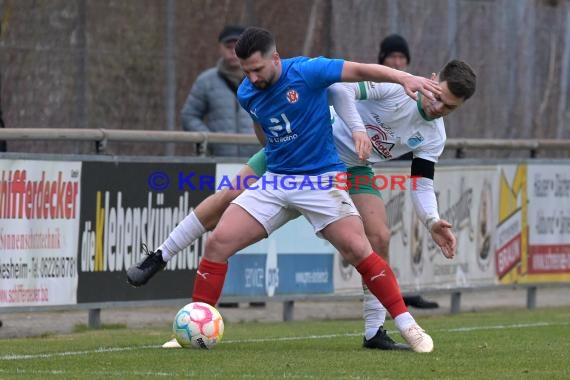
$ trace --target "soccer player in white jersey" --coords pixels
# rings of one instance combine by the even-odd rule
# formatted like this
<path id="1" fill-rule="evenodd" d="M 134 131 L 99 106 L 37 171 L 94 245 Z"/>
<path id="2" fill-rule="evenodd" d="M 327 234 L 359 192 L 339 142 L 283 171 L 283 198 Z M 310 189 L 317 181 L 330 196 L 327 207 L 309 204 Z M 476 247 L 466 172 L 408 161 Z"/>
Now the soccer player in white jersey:
<path id="1" fill-rule="evenodd" d="M 329 90 L 331 101 L 340 118 L 333 123 L 335 143 L 341 159 L 348 165 L 348 174 L 374 177 L 370 166 L 364 166 L 354 152 L 353 144 L 348 140 L 343 120 L 352 125 L 363 125 L 372 143 L 372 153 L 366 162 L 370 165 L 397 158 L 409 152 L 413 153 L 410 175 L 419 177 L 411 194 L 415 211 L 447 259 L 454 256 L 456 242 L 448 222 L 440 219 L 433 184 L 435 165 L 444 148 L 446 137 L 444 123 L 442 118 L 458 108 L 473 95 L 476 85 L 476 77 L 473 71 L 465 62 L 454 60 L 446 64 L 439 75 L 442 92 L 434 101 L 419 96 L 416 103 L 407 97 L 400 86 L 384 83 L 334 84 Z M 371 181 L 351 192 L 351 196 L 363 218 L 367 237 L 378 252 L 384 252 L 382 245 L 389 241 L 390 232 L 387 224 L 384 204 L 378 191 L 374 189 Z M 364 347 L 372 348 L 384 339 L 382 329 L 377 327 L 383 325 L 386 313 L 381 304 L 364 286 L 363 308 L 365 323 Z"/>
<path id="2" fill-rule="evenodd" d="M 408 67 L 411 61 L 411 56 L 408 43 L 403 36 L 396 34 L 391 34 L 383 39 L 380 43 L 380 49 L 378 55 L 378 63 L 398 70 L 408 71 Z M 426 300 L 421 294 L 407 294 L 403 296 L 406 305 L 422 309 L 438 308 L 439 306 L 437 302 Z M 387 256 L 389 247 L 390 234 L 387 234 L 385 244 L 386 250 L 379 252 L 385 260 L 390 260 Z M 411 152 L 397 159 L 401 160 L 411 160 L 413 156 Z M 374 345 L 374 341 L 378 340 L 377 337 L 373 340 L 364 341 L 368 344 Z"/>
<path id="3" fill-rule="evenodd" d="M 220 219 L 217 227 L 209 237 L 195 277 L 192 299 L 214 305 L 218 302 L 227 271 L 227 259 L 241 249 L 263 238 L 300 213 L 313 225 L 316 233 L 328 240 L 361 275 L 368 288 L 384 305 L 394 319 L 396 327 L 415 352 L 432 352 L 433 340 L 417 323 L 406 308 L 393 272 L 385 260 L 375 253 L 366 238 L 360 217 L 346 192 L 335 187 L 321 188 L 319 184 L 323 176 L 335 178 L 345 167 L 334 148 L 327 98 L 327 87 L 335 82 L 369 80 L 385 81 L 399 83 L 406 88 L 406 93 L 416 99 L 416 90 L 431 98 L 441 93 L 438 83 L 381 66 L 321 58 L 298 57 L 290 59 L 281 59 L 276 50 L 274 38 L 269 31 L 259 28 L 248 28 L 241 36 L 235 48 L 246 77 L 238 90 L 238 101 L 251 114 L 260 140 L 264 140 L 268 171 L 256 183 L 261 191 L 247 189 L 230 204 Z M 370 141 L 364 132 L 354 130 L 354 143 L 361 159 L 366 159 L 370 152 Z M 299 182 L 310 181 L 314 186 L 284 188 L 275 184 L 282 183 L 285 176 Z"/>
<path id="4" fill-rule="evenodd" d="M 357 106 L 367 123 L 369 136 L 375 140 L 375 148 L 366 165 L 359 160 L 354 145 L 343 128 L 344 124 L 340 118 L 335 118 L 333 128 L 336 145 L 347 164 L 349 175 L 368 175 L 371 179 L 373 174 L 369 164 L 391 159 L 407 152 L 414 152 L 415 158 L 412 162 L 412 172 L 423 177 L 419 181 L 417 191 L 412 192 L 416 210 L 430 231 L 434 240 L 442 249 L 446 257 L 452 257 L 455 251 L 455 239 L 446 220 L 438 220 L 436 200 L 433 190 L 433 177 L 434 165 L 442 151 L 445 141 L 445 133 L 441 117 L 456 109 L 473 94 L 475 87 L 475 74 L 465 62 L 453 61 L 446 65 L 439 76 L 443 92 L 433 101 L 421 96 L 416 103 L 403 96 L 403 88 L 387 84 L 362 83 L 358 85 L 334 85 L 330 93 L 338 111 L 351 123 L 362 126 L 362 119 L 353 115 Z M 238 188 L 234 182 L 232 189 L 228 188 L 207 198 L 177 226 L 164 243 L 142 261 L 129 269 L 130 275 L 129 281 L 136 286 L 143 285 L 177 253 L 189 245 L 206 231 L 214 228 L 223 212 L 234 198 L 242 192 L 243 186 Z M 382 252 L 389 233 L 384 205 L 379 191 L 370 184 L 358 188 L 352 187 L 348 190 L 363 219 L 367 236 L 376 252 Z M 365 288 L 364 314 L 365 318 L 364 348 L 401 349 L 402 345 L 397 344 L 387 336 L 382 328 L 386 311 Z M 239 173 L 239 178 L 261 176 L 266 170 L 265 157 L 263 150 L 251 158 Z M 390 130 L 391 141 L 381 132 L 384 127 Z M 367 99 L 353 104 L 352 98 Z M 390 148 L 382 149 L 382 141 Z M 381 102 L 386 102 L 389 106 L 382 106 Z M 412 136 L 417 134 L 416 138 L 409 141 Z M 396 103 L 402 107 L 393 107 Z"/>
<path id="5" fill-rule="evenodd" d="M 356 84 L 350 83 L 340 83 L 332 85 L 329 90 L 329 98 L 340 118 L 333 123 L 333 131 L 337 150 L 341 158 L 349 168 L 368 167 L 373 164 L 394 159 L 409 152 L 413 153 L 411 175 L 419 177 L 416 181 L 416 188 L 411 193 L 415 210 L 421 220 L 431 232 L 433 225 L 452 227 L 439 219 L 433 183 L 435 165 L 445 146 L 446 134 L 442 118 L 461 106 L 475 91 L 476 77 L 469 65 L 462 61 L 452 60 L 446 64 L 439 75 L 440 84 L 442 91 L 434 100 L 424 99 L 420 93 L 416 102 L 405 95 L 401 86 L 388 83 L 380 83 L 364 82 Z M 350 133 L 347 133 L 345 123 L 365 129 L 372 143 L 373 148 L 366 167 L 355 153 Z M 454 254 L 452 246 L 435 238 L 446 257 L 451 258 Z M 368 207 L 376 199 L 370 198 L 364 201 Z M 384 206 L 378 204 L 373 209 Z"/>

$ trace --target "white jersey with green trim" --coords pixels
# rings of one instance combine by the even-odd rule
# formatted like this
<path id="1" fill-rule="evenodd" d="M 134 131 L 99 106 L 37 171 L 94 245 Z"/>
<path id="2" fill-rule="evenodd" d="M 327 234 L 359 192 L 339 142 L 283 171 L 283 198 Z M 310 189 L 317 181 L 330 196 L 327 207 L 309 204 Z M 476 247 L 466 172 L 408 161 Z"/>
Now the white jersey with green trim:
<path id="1" fill-rule="evenodd" d="M 421 96 L 416 102 L 406 94 L 403 87 L 397 84 L 387 83 L 360 82 L 342 84 L 351 87 L 355 96 L 357 109 L 363 121 L 372 144 L 372 152 L 367 162 L 369 164 L 395 159 L 406 153 L 413 152 L 414 157 L 422 158 L 436 163 L 443 151 L 446 139 L 445 129 L 443 119 L 439 118 L 431 120 L 427 119 L 420 106 Z M 364 163 L 358 159 L 350 130 L 338 115 L 333 112 L 333 133 L 336 147 L 341 159 L 348 166 L 362 166 Z"/>

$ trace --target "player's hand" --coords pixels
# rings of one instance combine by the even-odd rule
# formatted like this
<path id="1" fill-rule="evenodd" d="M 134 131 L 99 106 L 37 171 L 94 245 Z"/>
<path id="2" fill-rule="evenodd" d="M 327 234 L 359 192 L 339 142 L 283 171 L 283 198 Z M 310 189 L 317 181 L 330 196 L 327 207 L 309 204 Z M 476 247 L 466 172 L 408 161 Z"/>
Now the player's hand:
<path id="1" fill-rule="evenodd" d="M 352 137 L 355 144 L 356 151 L 360 160 L 364 162 L 369 158 L 372 148 L 370 140 L 366 132 L 353 132 Z"/>
<path id="2" fill-rule="evenodd" d="M 401 84 L 404 88 L 408 96 L 417 101 L 417 96 L 416 92 L 418 91 L 431 100 L 435 100 L 434 95 L 441 95 L 441 89 L 439 85 L 439 82 L 434 79 L 436 75 L 432 74 L 432 79 L 430 79 L 418 76 L 408 75 L 403 78 Z"/>
<path id="3" fill-rule="evenodd" d="M 456 239 L 452 231 L 452 225 L 448 222 L 444 220 L 439 220 L 433 224 L 430 232 L 432 237 L 434 241 L 441 249 L 443 253 L 446 258 L 450 259 L 454 258 L 456 249 Z"/>

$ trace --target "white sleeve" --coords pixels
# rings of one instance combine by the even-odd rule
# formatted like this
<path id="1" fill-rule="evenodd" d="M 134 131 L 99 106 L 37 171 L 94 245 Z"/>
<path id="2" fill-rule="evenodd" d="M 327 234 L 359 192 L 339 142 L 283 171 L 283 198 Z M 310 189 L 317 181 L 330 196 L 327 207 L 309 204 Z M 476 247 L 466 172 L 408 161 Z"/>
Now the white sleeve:
<path id="1" fill-rule="evenodd" d="M 440 219 L 439 217 L 437 201 L 432 179 L 423 177 L 419 178 L 412 178 L 411 181 L 411 196 L 415 211 L 421 221 L 431 233 L 431 227 L 434 222 Z"/>
<path id="2" fill-rule="evenodd" d="M 366 129 L 362 120 L 356 108 L 355 102 L 356 96 L 356 89 L 353 83 L 337 83 L 330 86 L 328 90 L 329 103 L 334 107 L 335 111 L 338 115 L 350 129 L 353 132 L 366 132 Z"/>
<path id="3" fill-rule="evenodd" d="M 354 88 L 357 100 L 381 100 L 386 97 L 389 93 L 393 93 L 397 89 L 402 87 L 396 84 L 388 83 L 380 83 L 368 81 L 361 81 L 363 82 L 351 83 Z"/>
<path id="4" fill-rule="evenodd" d="M 437 163 L 440 157 L 443 152 L 445 147 L 446 137 L 445 128 L 443 120 L 440 118 L 430 122 L 433 123 L 433 128 L 424 142 L 418 148 L 413 150 L 414 157 L 420 158 Z"/>

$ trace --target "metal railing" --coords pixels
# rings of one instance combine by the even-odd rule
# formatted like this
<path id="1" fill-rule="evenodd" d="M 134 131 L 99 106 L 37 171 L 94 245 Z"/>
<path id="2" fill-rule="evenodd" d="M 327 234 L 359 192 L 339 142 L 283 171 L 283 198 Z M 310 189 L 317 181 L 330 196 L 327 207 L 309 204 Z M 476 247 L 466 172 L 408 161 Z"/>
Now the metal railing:
<path id="1" fill-rule="evenodd" d="M 14 141 L 31 140 L 55 140 L 78 141 L 90 141 L 95 143 L 97 153 L 104 153 L 108 142 L 127 142 L 140 143 L 144 142 L 175 143 L 194 143 L 202 145 L 204 152 L 209 144 L 227 143 L 236 144 L 257 144 L 259 140 L 253 135 L 249 135 L 229 133 L 209 133 L 178 131 L 136 130 L 104 129 L 105 128 L 89 129 L 59 128 L 9 128 L 0 130 L 0 140 Z M 517 150 L 529 151 L 531 157 L 535 157 L 538 151 L 547 150 L 570 150 L 570 139 L 489 139 L 471 138 L 451 139 L 446 140 L 446 149 L 452 149 L 456 151 L 456 157 L 463 157 L 465 149 Z"/>
<path id="2" fill-rule="evenodd" d="M 105 129 L 104 128 L 92 129 L 57 128 L 9 128 L 7 129 L 0 129 L 0 140 L 13 141 L 27 141 L 31 140 L 54 141 L 81 141 L 94 142 L 96 145 L 96 153 L 104 153 L 109 142 L 128 142 L 141 143 L 148 142 L 171 143 L 196 143 L 202 145 L 205 152 L 208 144 L 213 143 L 254 144 L 258 144 L 258 140 L 254 135 L 250 135 L 226 133 L 210 133 L 177 131 L 135 130 Z"/>

